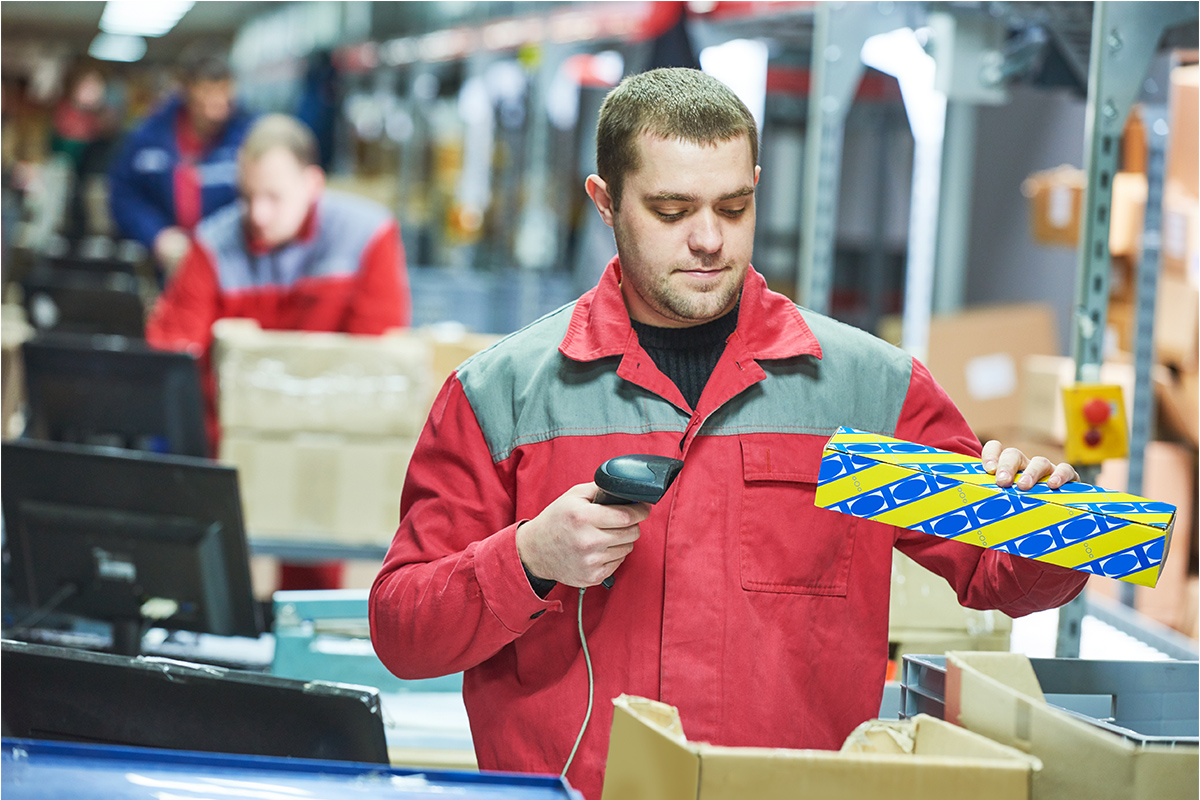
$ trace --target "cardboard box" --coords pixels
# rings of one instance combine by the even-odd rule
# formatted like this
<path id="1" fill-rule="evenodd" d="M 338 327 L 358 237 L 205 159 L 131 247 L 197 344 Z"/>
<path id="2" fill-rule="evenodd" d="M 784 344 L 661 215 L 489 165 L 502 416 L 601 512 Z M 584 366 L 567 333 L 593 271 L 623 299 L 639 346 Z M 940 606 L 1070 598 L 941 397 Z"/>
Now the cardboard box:
<path id="1" fill-rule="evenodd" d="M 972 308 L 956 314 L 936 315 L 930 320 L 929 343 L 925 364 L 935 379 L 946 391 L 980 439 L 997 438 L 991 432 L 1019 427 L 1021 419 L 1022 363 L 1026 356 L 1036 354 L 1059 355 L 1057 328 L 1053 309 L 1047 304 L 1031 303 Z"/>
<path id="2" fill-rule="evenodd" d="M 1056 168 L 1031 174 L 1022 184 L 1022 192 L 1030 201 L 1032 240 L 1042 244 L 1076 247 L 1080 238 L 1082 197 L 1086 183 L 1086 171 L 1063 164 Z"/>
<path id="3" fill-rule="evenodd" d="M 1134 349 L 1134 342 L 1133 335 L 1135 320 L 1136 308 L 1134 300 L 1122 300 L 1115 298 L 1110 298 L 1107 310 L 1104 350 L 1106 359 L 1111 357 L 1115 352 L 1131 353 Z"/>
<path id="4" fill-rule="evenodd" d="M 974 635 L 1006 634 L 1011 632 L 1012 619 L 999 611 L 970 609 L 960 606 L 954 589 L 943 578 L 928 570 L 898 550 L 893 550 L 890 600 L 889 641 L 914 640 L 919 633 L 934 632 L 959 636 L 963 634 Z"/>
<path id="5" fill-rule="evenodd" d="M 1195 746 L 1155 744 L 1141 745 L 1048 705 L 1027 656 L 1013 653 L 947 653 L 946 696 L 946 720 L 1039 758 L 1044 768 L 1033 773 L 1033 800 L 1163 800 L 1196 796 L 1200 753 Z M 1173 700 L 1164 696 L 1164 707 L 1169 708 Z"/>
<path id="6" fill-rule="evenodd" d="M 1144 227 L 1144 217 L 1148 194 L 1148 183 L 1145 174 L 1130 172 L 1119 172 L 1113 176 L 1110 218 L 1109 246 L 1110 254 L 1121 256 L 1138 256 L 1141 248 L 1141 238 Z"/>
<path id="7" fill-rule="evenodd" d="M 1026 491 L 998 488 L 976 458 L 841 426 L 825 445 L 814 505 L 847 514 L 1137 584 L 1154 586 L 1169 548 L 1176 511 L 1171 505 L 1075 482 L 1053 491 L 1043 482 Z"/>
<path id="8" fill-rule="evenodd" d="M 338 542 L 354 544 L 389 544 L 398 527 L 400 494 L 416 439 L 400 437 L 353 437 L 321 434 L 269 435 L 254 431 L 226 430 L 222 436 L 220 460 L 237 467 L 246 527 L 251 538 Z"/>
<path id="9" fill-rule="evenodd" d="M 1154 328 L 1154 341 L 1157 361 L 1183 369 L 1195 371 L 1198 365 L 1198 339 L 1200 335 L 1200 291 L 1186 280 L 1173 274 L 1164 273 L 1159 276 L 1158 289 L 1156 295 Z"/>
<path id="10" fill-rule="evenodd" d="M 1164 624 L 1180 630 L 1185 627 L 1185 594 L 1189 568 L 1188 557 L 1193 524 L 1194 500 L 1197 489 L 1195 451 L 1182 445 L 1160 441 L 1148 442 L 1143 457 L 1143 479 L 1141 493 L 1147 497 L 1177 506 L 1177 518 L 1171 544 L 1177 556 L 1167 560 L 1163 567 L 1156 588 L 1136 587 L 1135 608 L 1140 612 Z M 1104 462 L 1096 481 L 1100 484 L 1124 492 L 1128 485 L 1128 459 L 1113 459 Z"/>
<path id="11" fill-rule="evenodd" d="M 1164 188 L 1160 256 L 1162 273 L 1174 275 L 1187 281 L 1193 286 L 1200 284 L 1200 204 L 1194 196 L 1189 195 L 1178 181 L 1169 181 Z"/>
<path id="12" fill-rule="evenodd" d="M 1179 435 L 1194 448 L 1200 443 L 1200 372 L 1194 369 L 1171 373 L 1166 382 L 1156 382 L 1156 392 L 1161 413 L 1160 421 Z"/>
<path id="13" fill-rule="evenodd" d="M 214 324 L 214 362 L 217 376 L 219 417 L 223 428 L 283 432 L 303 431 L 380 436 L 416 436 L 423 427 L 433 392 L 430 344 L 419 334 L 399 330 L 382 336 L 263 330 L 252 320 L 223 319 Z"/>
<path id="14" fill-rule="evenodd" d="M 432 383 L 435 395 L 447 379 L 459 366 L 473 355 L 500 340 L 501 336 L 468 332 L 463 326 L 455 324 L 437 324 L 420 329 L 420 334 L 430 343 L 432 350 Z"/>
<path id="15" fill-rule="evenodd" d="M 870 721 L 854 730 L 839 751 L 727 747 L 687 741 L 676 708 L 660 702 L 624 695 L 616 698 L 602 800 L 777 800 L 799 798 L 837 798 L 841 800 L 926 800 L 955 797 L 995 800 L 1029 797 L 1034 774 L 1042 767 L 1037 759 L 923 714 L 907 721 Z"/>
<path id="16" fill-rule="evenodd" d="M 1166 159 L 1167 179 L 1179 181 L 1191 197 L 1200 197 L 1200 162 L 1197 155 L 1200 150 L 1200 120 L 1200 102 L 1198 98 L 1198 85 L 1200 81 L 1200 67 L 1194 64 L 1172 68 L 1169 92 L 1169 134 Z"/>

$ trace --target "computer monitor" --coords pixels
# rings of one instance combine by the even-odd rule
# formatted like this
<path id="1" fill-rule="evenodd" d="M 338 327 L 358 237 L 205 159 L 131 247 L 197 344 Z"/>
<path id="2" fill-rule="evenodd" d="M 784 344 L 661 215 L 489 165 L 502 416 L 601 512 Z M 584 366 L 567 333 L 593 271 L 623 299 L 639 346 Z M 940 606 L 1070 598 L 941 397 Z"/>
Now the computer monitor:
<path id="1" fill-rule="evenodd" d="M 377 688 L 308 681 L 162 659 L 132 658 L 66 648 L 4 640 L 0 660 L 0 711 L 4 736 L 238 754 L 388 763 L 386 738 Z"/>
<path id="2" fill-rule="evenodd" d="M 27 318 L 36 330 L 86 334 L 107 334 L 145 338 L 145 308 L 138 279 L 133 275 L 113 272 L 97 274 L 75 271 L 52 272 L 43 268 L 36 268 L 22 281 Z"/>
<path id="3" fill-rule="evenodd" d="M 112 624 L 114 652 L 139 653 L 143 632 L 149 627 L 251 637 L 261 633 L 261 610 L 253 595 L 236 469 L 203 459 L 21 439 L 3 442 L 0 482 L 13 602 L 28 609 L 15 624 L 31 628 L 39 615 L 64 612 Z"/>
<path id="4" fill-rule="evenodd" d="M 110 446 L 203 457 L 211 455 L 205 423 L 203 396 L 197 359 L 189 354 L 153 350 L 141 340 L 112 336 L 74 336 L 63 334 L 44 334 L 22 344 L 27 397 L 26 436 L 39 439 Z"/>

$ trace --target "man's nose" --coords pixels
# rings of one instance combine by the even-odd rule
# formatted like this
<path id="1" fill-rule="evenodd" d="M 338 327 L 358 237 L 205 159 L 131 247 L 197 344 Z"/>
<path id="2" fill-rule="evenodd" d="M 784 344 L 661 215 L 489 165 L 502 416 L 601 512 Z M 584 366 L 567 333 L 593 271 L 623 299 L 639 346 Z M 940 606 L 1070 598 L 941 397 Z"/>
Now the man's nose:
<path id="1" fill-rule="evenodd" d="M 703 253 L 717 253 L 723 245 L 723 235 L 720 222 L 715 213 L 711 211 L 702 211 L 692 216 L 692 226 L 689 232 L 689 246 L 693 251 Z"/>

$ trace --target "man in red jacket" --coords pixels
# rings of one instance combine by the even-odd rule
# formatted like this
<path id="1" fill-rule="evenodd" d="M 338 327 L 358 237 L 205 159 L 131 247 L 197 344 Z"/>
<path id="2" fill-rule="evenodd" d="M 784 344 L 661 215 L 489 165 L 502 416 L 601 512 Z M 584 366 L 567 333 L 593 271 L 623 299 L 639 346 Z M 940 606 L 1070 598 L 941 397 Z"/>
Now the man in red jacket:
<path id="1" fill-rule="evenodd" d="M 591 292 L 467 360 L 444 384 L 413 454 L 401 500 L 401 523 L 370 596 L 373 644 L 384 663 L 401 678 L 421 678 L 464 670 L 463 692 L 481 769 L 562 772 L 590 800 L 600 798 L 614 696 L 635 694 L 676 705 L 689 739 L 736 746 L 837 748 L 855 726 L 879 713 L 887 661 L 890 575 L 894 547 L 946 578 L 964 605 L 1020 615 L 1063 604 L 1081 591 L 1087 577 L 1067 569 L 814 507 L 822 446 L 839 424 L 979 456 L 1000 487 L 1030 488 L 1041 478 L 1055 488 L 1076 477 L 1073 469 L 990 442 L 984 448 L 923 365 L 895 347 L 773 294 L 750 265 L 758 175 L 756 125 L 745 105 L 720 82 L 689 69 L 666 69 L 629 77 L 605 99 L 597 130 L 597 170 L 585 187 L 603 219 L 614 229 L 618 253 Z M 672 456 L 685 464 L 658 505 L 595 506 L 594 469 L 606 459 L 631 452 Z M 590 672 L 579 637 L 583 630 L 594 667 L 594 713 L 573 750 L 589 705 Z M 616 572 L 614 588 L 582 591 Z"/>
<path id="2" fill-rule="evenodd" d="M 152 312 L 145 333 L 150 344 L 163 349 L 186 350 L 200 356 L 204 370 L 211 436 L 215 444 L 218 434 L 210 356 L 213 322 L 226 317 L 253 318 L 265 329 L 341 332 L 376 335 L 411 323 L 411 302 L 399 229 L 389 210 L 361 198 L 326 191 L 314 136 L 301 122 L 283 115 L 270 115 L 255 123 L 239 150 L 239 185 L 243 201 L 218 211 L 199 224 L 194 241 Z M 282 588 L 327 588 L 340 582 L 340 566 L 309 570 L 284 566 Z"/>

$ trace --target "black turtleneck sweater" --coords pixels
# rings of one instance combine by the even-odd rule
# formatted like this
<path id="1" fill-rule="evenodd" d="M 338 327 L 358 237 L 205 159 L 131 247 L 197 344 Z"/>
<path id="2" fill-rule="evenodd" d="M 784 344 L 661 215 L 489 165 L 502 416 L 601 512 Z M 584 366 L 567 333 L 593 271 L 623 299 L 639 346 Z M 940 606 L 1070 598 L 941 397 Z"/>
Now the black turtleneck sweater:
<path id="1" fill-rule="evenodd" d="M 674 382 L 691 408 L 695 410 L 703 390 L 725 347 L 727 338 L 735 331 L 739 308 L 735 306 L 732 311 L 713 321 L 687 328 L 667 328 L 653 326 L 631 320 L 632 326 L 638 337 L 640 343 L 661 371 Z"/>

